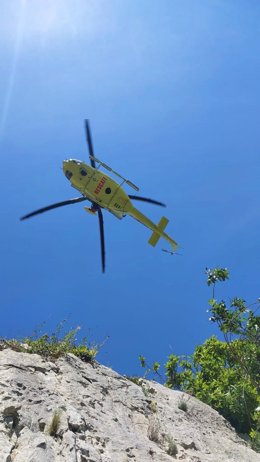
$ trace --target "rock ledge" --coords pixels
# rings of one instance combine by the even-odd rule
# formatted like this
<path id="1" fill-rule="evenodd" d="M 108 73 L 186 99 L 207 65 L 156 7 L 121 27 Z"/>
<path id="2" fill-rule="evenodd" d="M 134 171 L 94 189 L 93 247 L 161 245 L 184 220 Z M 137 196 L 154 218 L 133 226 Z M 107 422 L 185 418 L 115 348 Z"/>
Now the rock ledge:
<path id="1" fill-rule="evenodd" d="M 224 418 L 208 406 L 196 399 L 180 392 L 170 390 L 159 384 L 143 380 L 141 386 L 137 385 L 110 369 L 98 364 L 87 364 L 70 354 L 54 362 L 48 361 L 37 355 L 13 351 L 5 348 L 0 354 L 0 462 L 170 462 L 177 460 L 188 462 L 260 462 L 260 455 L 247 447 Z M 187 401 L 187 413 L 178 408 L 181 401 Z"/>

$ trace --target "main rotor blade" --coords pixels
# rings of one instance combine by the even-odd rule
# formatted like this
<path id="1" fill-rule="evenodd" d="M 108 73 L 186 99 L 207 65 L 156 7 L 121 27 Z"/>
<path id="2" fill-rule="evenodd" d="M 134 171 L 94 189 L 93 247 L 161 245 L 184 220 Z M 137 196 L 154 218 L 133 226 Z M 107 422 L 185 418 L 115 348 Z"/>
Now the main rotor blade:
<path id="1" fill-rule="evenodd" d="M 90 159 L 91 166 L 94 168 L 96 168 L 95 160 L 93 159 L 94 155 L 94 153 L 91 134 L 90 127 L 90 125 L 88 119 L 85 119 L 85 123 L 86 137 L 89 151 Z"/>
<path id="2" fill-rule="evenodd" d="M 102 208 L 98 208 L 99 225 L 100 233 L 101 252 L 102 270 L 103 274 L 105 271 L 105 247 L 104 232 L 104 228 L 103 215 L 101 209 Z"/>
<path id="3" fill-rule="evenodd" d="M 147 198 L 134 195 L 129 195 L 129 197 L 130 199 L 142 201 L 157 205 L 165 207 L 167 206 L 165 204 L 155 200 Z"/>
<path id="4" fill-rule="evenodd" d="M 21 217 L 20 220 L 24 220 L 29 218 L 38 214 L 44 213 L 45 212 L 59 207 L 76 203 L 88 200 L 86 197 L 80 197 L 78 198 L 72 199 L 56 203 L 39 209 Z"/>

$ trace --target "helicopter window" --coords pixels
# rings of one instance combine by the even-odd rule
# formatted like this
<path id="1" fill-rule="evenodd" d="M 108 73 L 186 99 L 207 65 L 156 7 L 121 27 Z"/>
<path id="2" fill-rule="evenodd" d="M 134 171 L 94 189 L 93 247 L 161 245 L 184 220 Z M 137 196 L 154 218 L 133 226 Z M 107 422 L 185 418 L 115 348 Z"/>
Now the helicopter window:
<path id="1" fill-rule="evenodd" d="M 68 179 L 70 180 L 73 175 L 73 173 L 68 170 L 66 170 L 65 175 L 67 178 Z"/>
<path id="2" fill-rule="evenodd" d="M 81 168 L 80 173 L 82 176 L 87 176 L 87 171 L 83 169 L 82 170 Z"/>
<path id="3" fill-rule="evenodd" d="M 105 189 L 105 193 L 108 194 L 112 193 L 111 192 L 111 187 L 110 189 L 109 187 Z"/>

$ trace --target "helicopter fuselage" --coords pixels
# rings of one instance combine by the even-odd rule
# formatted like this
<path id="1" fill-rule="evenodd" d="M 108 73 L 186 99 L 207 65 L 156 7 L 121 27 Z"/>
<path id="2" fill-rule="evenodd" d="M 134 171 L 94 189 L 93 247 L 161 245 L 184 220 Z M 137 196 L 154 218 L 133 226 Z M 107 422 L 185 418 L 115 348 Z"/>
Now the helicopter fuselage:
<path id="1" fill-rule="evenodd" d="M 129 213 L 133 206 L 128 196 L 121 186 L 109 176 L 103 172 L 81 161 L 73 160 L 68 160 L 63 162 L 63 170 L 65 175 L 70 181 L 72 186 L 78 190 L 91 201 L 108 210 L 115 214 L 118 218 L 122 218 L 125 214 Z"/>

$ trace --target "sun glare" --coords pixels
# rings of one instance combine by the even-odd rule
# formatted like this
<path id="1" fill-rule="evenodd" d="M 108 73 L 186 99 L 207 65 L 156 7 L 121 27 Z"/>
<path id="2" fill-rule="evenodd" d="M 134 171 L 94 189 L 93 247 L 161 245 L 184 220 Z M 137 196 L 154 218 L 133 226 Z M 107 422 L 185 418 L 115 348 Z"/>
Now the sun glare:
<path id="1" fill-rule="evenodd" d="M 25 7 L 25 37 L 31 38 L 36 37 L 46 40 L 61 36 L 76 36 L 84 31 L 84 35 L 92 35 L 95 31 L 101 17 L 102 6 L 102 2 L 96 2 L 93 0 L 88 0 L 84 1 L 80 0 L 69 1 L 59 0 L 23 0 Z"/>

